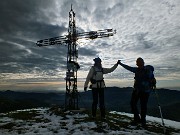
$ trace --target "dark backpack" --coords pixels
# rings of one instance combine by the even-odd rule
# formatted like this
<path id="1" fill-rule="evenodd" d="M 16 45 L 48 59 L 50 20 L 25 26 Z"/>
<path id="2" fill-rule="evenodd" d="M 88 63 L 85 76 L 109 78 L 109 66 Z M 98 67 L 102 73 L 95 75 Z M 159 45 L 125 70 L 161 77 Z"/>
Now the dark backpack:
<path id="1" fill-rule="evenodd" d="M 145 66 L 144 68 L 140 69 L 138 68 L 135 74 L 134 80 L 135 78 L 134 88 L 145 90 L 152 89 L 154 89 L 156 84 L 156 80 L 154 76 L 154 67 L 150 65 Z"/>
<path id="2" fill-rule="evenodd" d="M 157 88 L 156 87 L 156 80 L 154 74 L 154 67 L 150 65 L 146 65 L 145 67 L 149 73 L 150 76 L 149 77 L 150 88 L 153 89 Z"/>

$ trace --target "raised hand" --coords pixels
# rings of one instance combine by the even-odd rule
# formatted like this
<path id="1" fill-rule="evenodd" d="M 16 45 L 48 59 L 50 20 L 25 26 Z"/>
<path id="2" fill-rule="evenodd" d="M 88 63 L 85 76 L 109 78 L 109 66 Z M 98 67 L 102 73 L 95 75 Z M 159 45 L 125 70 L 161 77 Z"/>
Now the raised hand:
<path id="1" fill-rule="evenodd" d="M 120 64 L 121 62 L 121 60 L 118 60 L 117 64 Z"/>
<path id="2" fill-rule="evenodd" d="M 84 91 L 87 91 L 87 87 L 84 87 Z"/>

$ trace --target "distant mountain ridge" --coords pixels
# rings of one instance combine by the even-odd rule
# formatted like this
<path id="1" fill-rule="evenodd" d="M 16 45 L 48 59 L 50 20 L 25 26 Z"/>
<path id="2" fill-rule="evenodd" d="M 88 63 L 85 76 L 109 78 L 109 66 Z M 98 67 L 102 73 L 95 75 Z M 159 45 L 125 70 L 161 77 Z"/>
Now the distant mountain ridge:
<path id="1" fill-rule="evenodd" d="M 65 93 L 63 92 L 48 92 L 44 93 L 40 92 L 19 92 L 8 90 L 6 91 L 0 91 L 0 112 L 5 112 L 20 109 L 24 109 L 38 107 L 49 107 L 53 105 L 58 105 L 62 106 L 64 105 Z M 107 110 L 111 110 L 125 112 L 129 113 L 130 111 L 130 101 L 131 95 L 133 88 L 129 87 L 124 88 L 112 87 L 107 87 L 105 90 L 105 100 L 106 108 Z M 164 118 L 173 120 L 178 121 L 180 121 L 180 108 L 177 106 L 180 106 L 180 91 L 164 89 L 158 89 L 157 92 L 159 96 L 159 101 L 162 109 L 163 115 Z M 88 92 L 80 92 L 79 95 L 79 106 L 82 107 L 90 109 L 91 108 L 92 98 L 91 91 L 86 91 Z M 149 99 L 148 108 L 148 115 L 153 116 L 160 117 L 156 98 L 154 92 L 152 92 Z"/>

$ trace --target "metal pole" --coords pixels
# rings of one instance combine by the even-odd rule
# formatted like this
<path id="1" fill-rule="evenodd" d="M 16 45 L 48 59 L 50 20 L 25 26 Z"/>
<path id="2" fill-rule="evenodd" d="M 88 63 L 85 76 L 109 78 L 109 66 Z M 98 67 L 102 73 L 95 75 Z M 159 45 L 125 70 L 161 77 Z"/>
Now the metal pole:
<path id="1" fill-rule="evenodd" d="M 158 105 L 159 109 L 162 122 L 163 128 L 164 135 L 166 132 L 165 125 L 162 113 L 161 107 L 159 101 L 159 97 L 156 91 L 156 89 L 154 89 L 154 93 L 155 93 Z"/>

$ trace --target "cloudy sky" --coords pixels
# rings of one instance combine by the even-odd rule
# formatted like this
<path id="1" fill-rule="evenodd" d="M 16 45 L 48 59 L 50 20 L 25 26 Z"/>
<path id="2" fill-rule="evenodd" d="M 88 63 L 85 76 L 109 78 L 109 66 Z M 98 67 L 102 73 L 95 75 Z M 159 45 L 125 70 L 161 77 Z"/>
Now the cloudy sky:
<path id="1" fill-rule="evenodd" d="M 93 63 L 92 59 L 99 56 L 103 61 L 103 67 L 110 67 L 114 65 L 119 58 L 122 62 L 131 66 L 136 66 L 135 61 L 138 56 L 144 58 L 146 64 L 154 65 L 155 69 L 155 75 L 158 81 L 157 86 L 167 88 L 180 88 L 180 17 L 180 0 L 92 0 L 8 0 L 1 0 L 0 7 L 0 90 L 4 90 L 8 89 L 15 90 L 63 90 L 65 87 L 66 60 L 67 46 L 37 47 L 35 43 L 39 40 L 42 39 L 64 35 L 68 34 L 68 14 L 73 3 L 73 9 L 76 14 L 76 24 L 78 32 L 88 31 L 111 28 L 116 29 L 117 33 L 113 37 L 90 40 L 79 40 L 78 43 L 79 56 L 78 61 L 81 67 L 78 73 L 78 86 L 81 90 L 90 67 Z M 111 86 L 124 87 L 133 85 L 133 78 L 134 74 L 126 70 L 119 66 L 114 72 L 105 76 L 106 85 Z"/>

